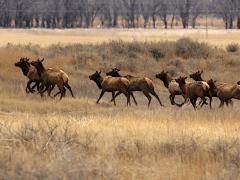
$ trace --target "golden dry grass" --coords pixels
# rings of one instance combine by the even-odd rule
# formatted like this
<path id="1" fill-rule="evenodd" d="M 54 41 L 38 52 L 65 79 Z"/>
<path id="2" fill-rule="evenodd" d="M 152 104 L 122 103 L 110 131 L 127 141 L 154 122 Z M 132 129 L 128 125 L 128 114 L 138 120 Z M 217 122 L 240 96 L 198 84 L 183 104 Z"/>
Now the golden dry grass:
<path id="1" fill-rule="evenodd" d="M 0 45 L 3 46 L 8 43 L 17 44 L 39 44 L 43 46 L 46 46 L 59 43 L 63 44 L 80 43 L 94 43 L 94 44 L 98 43 L 107 42 L 111 40 L 118 40 L 131 41 L 135 40 L 142 41 L 175 41 L 183 37 L 188 37 L 197 40 L 207 42 L 214 45 L 219 46 L 225 46 L 230 43 L 238 43 L 240 39 L 240 34 L 239 30 L 214 30 L 212 29 L 208 30 L 208 36 L 206 36 L 206 29 L 190 29 L 186 30 L 180 29 L 169 30 L 161 29 L 78 29 L 60 30 L 32 29 L 28 30 L 14 29 L 0 29 L 0 36 L 1 40 Z"/>
<path id="2" fill-rule="evenodd" d="M 92 46 L 80 55 L 86 58 L 85 62 L 78 57 L 78 46 L 65 49 L 60 46 L 52 47 L 43 49 L 37 46 L 8 46 L 0 49 L 0 179 L 7 179 L 180 179 L 238 179 L 240 165 L 239 122 L 240 118 L 239 101 L 234 101 L 234 108 L 217 109 L 219 101 L 215 98 L 212 111 L 207 106 L 200 110 L 194 111 L 190 105 L 186 105 L 181 109 L 171 106 L 168 97 L 168 93 L 160 81 L 154 78 L 154 74 L 166 68 L 173 67 L 177 59 L 182 75 L 198 69 L 205 69 L 204 78 L 214 77 L 230 83 L 236 83 L 239 78 L 239 66 L 238 61 L 239 53 L 229 53 L 218 50 L 217 54 L 211 59 L 184 59 L 175 57 L 161 59 L 157 61 L 147 54 L 139 54 L 128 56 L 115 57 L 109 49 L 104 52 L 97 52 L 97 47 Z M 136 93 L 136 98 L 140 105 L 126 108 L 126 99 L 122 97 L 118 98 L 116 108 L 109 102 L 111 95 L 106 95 L 98 106 L 95 102 L 100 92 L 94 83 L 88 81 L 88 75 L 98 68 L 106 71 L 112 66 L 121 64 L 125 73 L 131 73 L 141 76 L 146 74 L 154 80 L 156 90 L 166 107 L 162 109 L 154 98 L 150 109 L 147 108 L 147 99 L 140 93 Z M 21 56 L 26 56 L 34 59 L 38 57 L 46 57 L 46 66 L 60 68 L 70 74 L 70 82 L 77 97 L 73 100 L 69 95 L 61 101 L 45 98 L 41 99 L 37 94 L 26 94 L 24 90 L 26 83 L 26 79 L 18 69 L 12 64 Z M 110 57 L 103 56 L 99 53 L 103 53 Z"/>

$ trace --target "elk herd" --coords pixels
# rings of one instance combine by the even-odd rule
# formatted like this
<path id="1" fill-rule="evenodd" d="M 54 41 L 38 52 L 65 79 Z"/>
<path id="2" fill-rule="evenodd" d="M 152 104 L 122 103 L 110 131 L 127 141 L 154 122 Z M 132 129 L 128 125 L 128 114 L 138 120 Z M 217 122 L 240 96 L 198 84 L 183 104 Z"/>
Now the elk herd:
<path id="1" fill-rule="evenodd" d="M 231 105 L 233 105 L 232 99 L 236 99 L 240 100 L 240 81 L 235 84 L 231 84 L 215 81 L 213 79 L 207 80 L 203 80 L 202 77 L 203 71 L 198 71 L 189 75 L 189 78 L 194 79 L 191 82 L 187 81 L 187 76 L 175 78 L 170 75 L 167 71 L 163 71 L 155 75 L 156 78 L 162 81 L 165 88 L 167 88 L 170 94 L 169 97 L 171 104 L 181 107 L 189 100 L 195 110 L 199 106 L 201 107 L 209 104 L 209 107 L 212 108 L 212 98 L 215 97 L 219 99 L 220 103 L 219 107 Z M 120 69 L 114 68 L 105 74 L 107 75 L 102 77 L 101 72 L 97 71 L 88 77 L 89 79 L 96 83 L 101 92 L 97 102 L 98 103 L 106 92 L 110 92 L 112 95 L 112 100 L 116 106 L 115 98 L 122 94 L 127 98 L 127 106 L 131 104 L 131 97 L 135 104 L 138 104 L 136 99 L 133 93 L 137 91 L 142 92 L 148 101 L 148 107 L 151 105 L 152 96 L 156 98 L 160 106 L 164 106 L 155 90 L 153 81 L 147 77 L 137 77 L 130 75 L 126 75 L 124 76 L 120 75 Z M 14 64 L 15 66 L 20 68 L 24 76 L 28 77 L 28 82 L 26 88 L 26 93 L 34 93 L 36 90 L 43 97 L 44 93 L 47 92 L 48 96 L 54 98 L 60 94 L 60 100 L 66 95 L 66 89 L 68 89 L 74 98 L 74 95 L 71 87 L 69 84 L 69 76 L 63 71 L 59 69 L 49 68 L 45 68 L 43 64 L 44 60 L 38 59 L 30 62 L 30 59 L 26 58 L 20 58 L 20 60 Z M 181 103 L 177 103 L 174 97 L 179 95 L 183 97 L 184 101 Z M 59 90 L 54 96 L 50 95 L 55 86 L 57 86 Z M 198 105 L 197 103 L 197 99 L 202 99 Z M 210 102 L 206 102 L 208 98 Z"/>

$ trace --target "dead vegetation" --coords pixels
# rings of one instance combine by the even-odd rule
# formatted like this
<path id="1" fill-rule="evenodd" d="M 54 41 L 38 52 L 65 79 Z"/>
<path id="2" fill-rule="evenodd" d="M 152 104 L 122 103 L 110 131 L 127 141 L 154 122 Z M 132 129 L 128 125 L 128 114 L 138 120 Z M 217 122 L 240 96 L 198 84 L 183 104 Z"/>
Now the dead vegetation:
<path id="1" fill-rule="evenodd" d="M 211 56 L 198 58 L 194 55 L 187 59 L 177 55 L 175 50 L 176 42 L 167 42 L 164 48 L 164 42 L 138 42 L 126 43 L 119 41 L 95 45 L 91 44 L 85 45 L 78 44 L 65 46 L 56 45 L 46 48 L 35 45 L 10 45 L 0 48 L 0 165 L 0 179 L 69 179 L 77 177 L 84 179 L 237 179 L 239 175 L 240 158 L 239 131 L 239 102 L 234 100 L 234 106 L 218 110 L 219 100 L 214 99 L 212 111 L 207 106 L 194 113 L 191 106 L 185 105 L 182 109 L 171 107 L 169 99 L 169 92 L 159 80 L 155 78 L 155 74 L 165 69 L 170 70 L 169 74 L 174 76 L 187 75 L 200 69 L 204 70 L 204 79 L 211 79 L 236 84 L 239 80 L 239 63 L 229 63 L 239 58 L 239 52 L 233 53 L 227 53 L 225 48 L 213 48 Z M 166 107 L 161 109 L 157 101 L 152 101 L 153 105 L 147 110 L 146 106 L 147 100 L 140 94 L 136 93 L 137 107 L 126 108 L 126 100 L 124 96 L 120 96 L 117 100 L 117 108 L 110 103 L 111 96 L 104 97 L 99 105 L 94 104 L 99 91 L 94 83 L 88 79 L 89 74 L 98 70 L 106 72 L 113 67 L 120 67 L 123 73 L 141 77 L 149 77 L 154 83 L 156 92 Z M 27 57 L 34 59 L 45 57 L 48 66 L 62 69 L 69 75 L 76 98 L 66 97 L 61 101 L 57 101 L 50 98 L 44 98 L 31 94 L 26 95 L 25 88 L 28 79 L 20 74 L 13 65 L 21 57 Z M 166 49 L 166 56 L 152 56 L 152 47 L 162 53 L 162 48 Z"/>

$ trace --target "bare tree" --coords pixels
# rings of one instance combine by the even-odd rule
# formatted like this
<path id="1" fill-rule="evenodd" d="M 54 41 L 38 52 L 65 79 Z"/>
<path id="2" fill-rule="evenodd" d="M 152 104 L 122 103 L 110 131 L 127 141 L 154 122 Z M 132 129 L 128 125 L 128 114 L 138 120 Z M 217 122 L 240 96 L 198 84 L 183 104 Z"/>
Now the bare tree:
<path id="1" fill-rule="evenodd" d="M 138 5 L 137 0 L 122 0 L 122 3 L 123 7 L 122 5 L 123 10 L 122 11 L 122 15 L 125 19 L 127 22 L 127 27 L 129 28 L 133 28 L 137 27 L 135 25 L 135 18 L 137 13 L 136 13 L 138 10 Z"/>
<path id="2" fill-rule="evenodd" d="M 188 28 L 189 22 L 190 12 L 191 4 L 191 0 L 177 0 L 177 2 L 176 2 L 178 7 L 179 15 L 181 18 L 182 24 L 184 29 Z"/>
<path id="3" fill-rule="evenodd" d="M 160 3 L 159 15 L 161 20 L 162 20 L 164 24 L 164 28 L 167 29 L 168 27 L 168 19 L 167 19 L 169 14 L 168 13 L 169 4 L 167 0 L 161 0 Z"/>
<path id="4" fill-rule="evenodd" d="M 225 29 L 232 29 L 233 27 L 233 22 L 236 14 L 235 7 L 236 9 L 235 4 L 236 6 L 235 1 L 236 0 L 215 0 L 213 3 L 215 7 L 217 12 L 218 12 L 218 16 L 220 16 L 223 20 L 225 25 Z"/>

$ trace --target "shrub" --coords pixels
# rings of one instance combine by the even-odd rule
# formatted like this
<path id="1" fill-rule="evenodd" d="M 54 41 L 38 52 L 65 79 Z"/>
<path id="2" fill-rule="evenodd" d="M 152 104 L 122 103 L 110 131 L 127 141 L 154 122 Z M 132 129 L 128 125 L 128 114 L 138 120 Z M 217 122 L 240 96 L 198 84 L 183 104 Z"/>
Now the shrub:
<path id="1" fill-rule="evenodd" d="M 156 42 L 149 43 L 145 43 L 145 46 L 148 50 L 154 59 L 155 58 L 157 60 L 161 58 L 168 57 L 166 56 L 170 57 L 174 55 L 175 53 L 175 43 L 173 42 L 163 41 L 165 42 L 160 42 L 156 43 Z"/>
<path id="2" fill-rule="evenodd" d="M 237 52 L 239 49 L 239 45 L 236 43 L 232 43 L 228 45 L 227 46 L 226 48 L 227 52 Z"/>
<path id="3" fill-rule="evenodd" d="M 210 56 L 211 56 L 212 49 L 211 45 L 210 47 L 207 43 L 202 43 L 195 41 L 194 41 L 189 38 L 180 38 L 176 43 L 176 55 L 185 58 L 205 58 L 205 59 L 208 58 Z"/>
<path id="4" fill-rule="evenodd" d="M 149 50 L 153 58 L 157 59 L 155 60 L 165 57 L 165 55 L 161 50 L 161 49 L 156 48 L 152 48 Z"/>

